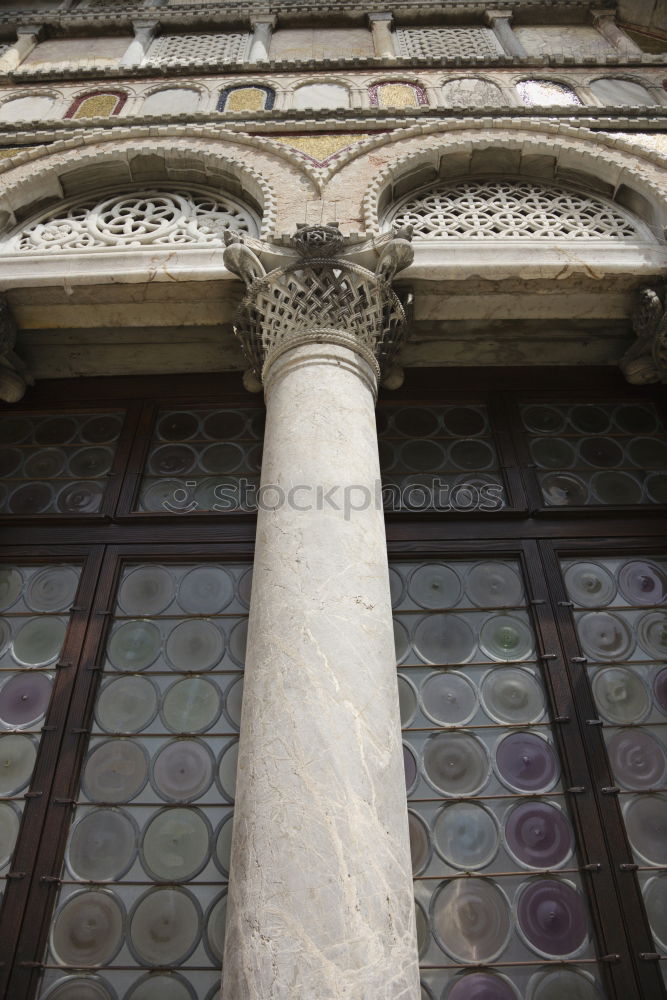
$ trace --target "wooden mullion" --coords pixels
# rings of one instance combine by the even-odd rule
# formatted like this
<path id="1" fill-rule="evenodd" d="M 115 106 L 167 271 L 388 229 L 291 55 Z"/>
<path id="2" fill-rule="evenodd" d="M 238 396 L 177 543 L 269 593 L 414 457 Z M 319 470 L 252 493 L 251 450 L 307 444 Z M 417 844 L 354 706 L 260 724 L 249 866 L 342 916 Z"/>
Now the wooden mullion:
<path id="1" fill-rule="evenodd" d="M 55 815 L 52 806 L 52 788 L 61 760 L 60 755 L 69 707 L 75 688 L 78 664 L 90 620 L 90 602 L 86 603 L 85 595 L 93 591 L 102 559 L 102 549 L 98 547 L 88 552 L 53 546 L 47 551 L 2 548 L 2 557 L 41 565 L 58 561 L 83 562 L 82 570 L 64 645 L 53 671 L 55 675 L 51 698 L 39 741 L 37 757 L 24 808 L 11 869 L 24 877 L 8 880 L 0 924 L 0 940 L 2 944 L 2 964 L 0 968 L 0 996 L 28 998 L 29 994 L 13 988 L 13 974 L 17 969 L 22 941 L 30 937 L 34 923 L 35 889 L 40 873 L 39 854 L 41 847 L 51 838 Z M 35 951 L 29 953 L 34 959 Z"/>

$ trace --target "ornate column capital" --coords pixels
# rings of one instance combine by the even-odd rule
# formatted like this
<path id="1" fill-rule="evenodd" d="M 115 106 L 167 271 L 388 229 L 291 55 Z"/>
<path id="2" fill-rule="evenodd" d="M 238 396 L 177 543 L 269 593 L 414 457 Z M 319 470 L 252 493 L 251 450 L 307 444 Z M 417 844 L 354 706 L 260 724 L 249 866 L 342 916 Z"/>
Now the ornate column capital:
<path id="1" fill-rule="evenodd" d="M 230 232 L 225 233 L 224 261 L 227 268 L 245 281 L 246 291 L 237 314 L 235 330 L 254 375 L 263 381 L 272 362 L 289 348 L 308 343 L 330 343 L 348 347 L 365 359 L 379 377 L 388 371 L 405 335 L 405 312 L 391 285 L 394 275 L 412 262 L 411 229 L 405 226 L 377 245 L 379 255 L 374 271 L 355 263 L 345 256 L 344 238 L 337 224 L 311 226 L 301 225 L 292 239 L 296 260 L 268 272 L 241 234 Z"/>
<path id="2" fill-rule="evenodd" d="M 667 286 L 663 284 L 655 287 L 645 286 L 638 290 L 632 314 L 632 327 L 638 339 L 620 360 L 619 365 L 627 380 L 633 384 L 644 384 L 660 382 L 667 383 Z"/>
<path id="3" fill-rule="evenodd" d="M 0 400 L 7 403 L 14 403 L 19 401 L 23 396 L 28 385 L 33 385 L 34 381 L 23 361 L 19 358 L 14 349 L 17 341 L 18 329 L 8 304 L 4 298 L 0 297 Z"/>

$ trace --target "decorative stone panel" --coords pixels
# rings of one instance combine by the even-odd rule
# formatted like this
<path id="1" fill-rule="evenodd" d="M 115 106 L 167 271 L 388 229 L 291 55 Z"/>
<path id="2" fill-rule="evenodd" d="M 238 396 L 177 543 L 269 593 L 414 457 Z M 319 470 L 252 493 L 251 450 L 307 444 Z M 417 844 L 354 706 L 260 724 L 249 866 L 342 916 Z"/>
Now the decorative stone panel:
<path id="1" fill-rule="evenodd" d="M 163 66 L 181 62 L 240 62 L 245 58 L 251 36 L 248 34 L 219 32 L 214 34 L 172 34 L 159 36 L 151 45 L 146 60 L 147 65 Z"/>
<path id="2" fill-rule="evenodd" d="M 392 107 L 403 108 L 424 106 L 428 105 L 427 95 L 423 87 L 415 84 L 399 81 L 388 81 L 369 87 L 369 102 L 372 107 Z"/>
<path id="3" fill-rule="evenodd" d="M 217 105 L 217 111 L 246 111 L 271 110 L 275 102 L 275 92 L 272 88 L 261 85 L 243 86 L 229 87 L 222 90 Z"/>
<path id="4" fill-rule="evenodd" d="M 581 25 L 548 25 L 544 26 L 520 26 L 513 28 L 518 40 L 530 56 L 552 55 L 558 53 L 575 58 L 592 57 L 601 57 L 615 53 L 613 46 L 595 28 Z"/>
<path id="5" fill-rule="evenodd" d="M 173 185 L 166 189 L 136 189 L 94 198 L 78 199 L 30 224 L 0 243 L 0 253 L 34 253 L 65 252 L 94 249 L 106 249 L 223 244 L 223 231 L 234 230 L 256 236 L 259 231 L 258 219 L 247 207 L 230 198 L 201 189 Z"/>
<path id="6" fill-rule="evenodd" d="M 617 240 L 632 240 L 637 238 L 638 230 L 628 217 L 611 203 L 552 185 L 544 185 L 525 180 L 486 179 L 464 181 L 453 184 L 443 184 L 409 195 L 391 212 L 388 221 L 397 226 L 413 226 L 415 237 L 430 239 L 480 239 Z"/>
<path id="7" fill-rule="evenodd" d="M 461 78 L 446 81 L 442 86 L 442 90 L 445 106 L 454 108 L 467 107 L 497 107 L 507 104 L 499 87 L 493 82 L 478 78 Z"/>
<path id="8" fill-rule="evenodd" d="M 539 107 L 577 105 L 581 106 L 582 102 L 572 89 L 566 85 L 555 81 L 543 80 L 525 80 L 517 83 L 517 91 L 522 102 L 528 106 Z"/>
<path id="9" fill-rule="evenodd" d="M 81 95 L 74 101 L 65 115 L 65 118 L 109 117 L 119 114 L 127 99 L 127 93 L 115 91 L 96 91 L 88 94 Z"/>
<path id="10" fill-rule="evenodd" d="M 481 58 L 505 54 L 493 31 L 488 28 L 400 28 L 396 32 L 400 56 L 404 57 L 429 58 Z"/>

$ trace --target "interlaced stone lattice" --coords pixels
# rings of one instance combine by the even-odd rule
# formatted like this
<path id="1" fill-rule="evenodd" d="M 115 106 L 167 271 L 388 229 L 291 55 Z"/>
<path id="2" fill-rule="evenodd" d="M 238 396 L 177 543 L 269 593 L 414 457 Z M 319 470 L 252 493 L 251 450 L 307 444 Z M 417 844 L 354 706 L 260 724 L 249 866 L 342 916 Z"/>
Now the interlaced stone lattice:
<path id="1" fill-rule="evenodd" d="M 214 34 L 197 34 L 163 35 L 157 38 L 150 47 L 146 61 L 147 65 L 171 65 L 177 62 L 238 62 L 244 60 L 251 35 L 239 33 L 219 33 Z"/>
<path id="2" fill-rule="evenodd" d="M 396 30 L 400 54 L 406 57 L 429 58 L 472 58 L 493 56 L 503 54 L 503 50 L 492 30 L 488 28 L 405 28 Z"/>
<path id="3" fill-rule="evenodd" d="M 109 195 L 103 199 L 81 199 L 32 223 L 0 246 L 4 252 L 58 252 L 97 248 L 139 247 L 144 246 L 222 244 L 224 231 L 233 230 L 255 235 L 259 232 L 257 220 L 245 206 L 225 196 L 175 186 L 165 190 L 136 190 Z"/>
<path id="4" fill-rule="evenodd" d="M 408 232 L 397 233 L 382 252 L 375 272 L 345 259 L 338 254 L 343 239 L 335 226 L 301 226 L 293 244 L 301 259 L 289 265 L 266 273 L 260 261 L 238 236 L 231 234 L 226 238 L 225 265 L 245 280 L 247 289 L 237 315 L 235 330 L 254 373 L 262 378 L 269 363 L 289 348 L 306 343 L 333 343 L 352 348 L 368 362 L 378 375 L 389 368 L 401 344 L 405 321 L 404 310 L 390 283 L 394 273 L 406 266 L 412 258 Z"/>
<path id="5" fill-rule="evenodd" d="M 394 225 L 411 225 L 417 237 L 433 239 L 489 239 L 498 238 L 563 239 L 637 239 L 638 231 L 631 221 L 614 206 L 599 199 L 563 189 L 553 185 L 544 185 L 522 180 L 470 180 L 431 188 L 406 197 L 392 212 L 390 220 Z"/>

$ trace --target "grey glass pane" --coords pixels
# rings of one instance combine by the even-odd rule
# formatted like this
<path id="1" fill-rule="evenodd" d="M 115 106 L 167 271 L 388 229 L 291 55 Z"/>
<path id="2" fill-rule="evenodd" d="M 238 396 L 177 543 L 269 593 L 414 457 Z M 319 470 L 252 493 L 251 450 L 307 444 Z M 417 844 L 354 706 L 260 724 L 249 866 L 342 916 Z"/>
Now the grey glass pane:
<path id="1" fill-rule="evenodd" d="M 118 412 L 84 414 L 49 416 L 42 414 L 27 414 L 20 417 L 8 415 L 0 417 L 0 473 L 5 481 L 5 490 L 0 497 L 0 513 L 27 516 L 35 514 L 95 514 L 101 508 L 123 423 L 123 414 Z"/>

